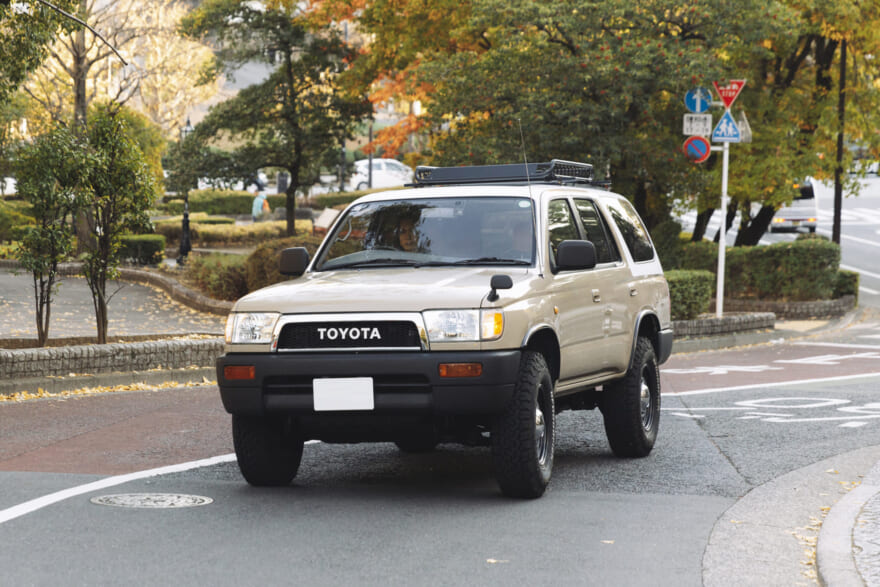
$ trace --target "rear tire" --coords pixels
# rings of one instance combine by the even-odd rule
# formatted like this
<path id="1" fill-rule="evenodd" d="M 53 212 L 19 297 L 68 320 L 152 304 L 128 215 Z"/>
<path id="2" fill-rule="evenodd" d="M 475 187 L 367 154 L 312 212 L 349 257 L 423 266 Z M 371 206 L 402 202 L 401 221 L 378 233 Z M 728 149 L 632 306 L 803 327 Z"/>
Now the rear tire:
<path id="1" fill-rule="evenodd" d="M 302 456 L 304 442 L 294 422 L 287 418 L 275 418 L 232 415 L 233 442 L 240 471 L 247 482 L 255 486 L 288 486 L 298 472 Z"/>
<path id="2" fill-rule="evenodd" d="M 503 494 L 518 498 L 537 498 L 543 494 L 550 480 L 553 462 L 555 438 L 555 415 L 553 393 L 553 384 L 549 369 L 543 356 L 537 352 L 525 351 L 522 356 L 514 396 L 506 411 L 497 418 L 491 432 L 493 461 L 496 478 Z"/>
<path id="3" fill-rule="evenodd" d="M 653 346 L 647 338 L 639 337 L 637 342 L 633 359 L 629 369 L 623 378 L 609 385 L 603 394 L 602 409 L 606 435 L 612 450 L 616 456 L 636 458 L 647 456 L 651 452 L 657 437 L 660 414 L 660 386 L 659 371 Z"/>

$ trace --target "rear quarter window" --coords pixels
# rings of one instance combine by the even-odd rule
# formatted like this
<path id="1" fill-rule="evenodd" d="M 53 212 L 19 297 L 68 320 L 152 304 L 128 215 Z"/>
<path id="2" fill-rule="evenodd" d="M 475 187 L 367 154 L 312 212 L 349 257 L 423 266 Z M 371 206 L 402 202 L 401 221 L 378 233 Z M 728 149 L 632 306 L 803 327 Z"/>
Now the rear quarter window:
<path id="1" fill-rule="evenodd" d="M 608 208 L 614 222 L 618 228 L 632 257 L 635 262 L 651 261 L 654 257 L 654 250 L 646 228 L 635 210 L 627 200 L 618 200 L 608 204 Z"/>

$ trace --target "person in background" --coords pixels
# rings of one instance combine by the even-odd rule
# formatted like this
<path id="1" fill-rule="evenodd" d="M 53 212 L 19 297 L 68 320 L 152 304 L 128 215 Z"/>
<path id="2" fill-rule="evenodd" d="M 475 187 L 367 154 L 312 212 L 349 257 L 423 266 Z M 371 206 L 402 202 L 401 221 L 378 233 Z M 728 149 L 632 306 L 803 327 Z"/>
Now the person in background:
<path id="1" fill-rule="evenodd" d="M 254 188 L 254 195 L 255 195 L 252 206 L 252 218 L 254 222 L 259 221 L 264 215 L 270 211 L 268 201 L 265 193 L 258 188 Z"/>

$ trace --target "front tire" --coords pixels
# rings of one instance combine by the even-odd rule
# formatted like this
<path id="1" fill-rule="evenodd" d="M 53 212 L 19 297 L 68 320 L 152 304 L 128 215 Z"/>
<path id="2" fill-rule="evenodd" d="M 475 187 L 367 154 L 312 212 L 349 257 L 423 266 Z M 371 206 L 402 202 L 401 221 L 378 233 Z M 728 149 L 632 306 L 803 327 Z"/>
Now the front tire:
<path id="1" fill-rule="evenodd" d="M 247 482 L 255 486 L 288 486 L 298 472 L 302 456 L 304 442 L 294 422 L 289 419 L 232 415 L 233 442 L 240 471 Z"/>
<path id="2" fill-rule="evenodd" d="M 623 378 L 609 385 L 603 394 L 602 410 L 606 434 L 612 450 L 616 456 L 635 458 L 644 457 L 650 454 L 657 438 L 660 414 L 660 386 L 659 371 L 653 346 L 647 338 L 639 337 L 637 342 L 633 359 L 629 369 Z"/>
<path id="3" fill-rule="evenodd" d="M 536 498 L 542 496 L 551 478 L 555 440 L 555 417 L 552 380 L 549 369 L 543 356 L 537 352 L 525 351 L 522 356 L 514 396 L 506 411 L 497 418 L 491 432 L 493 461 L 496 478 L 503 494 L 518 498 Z"/>

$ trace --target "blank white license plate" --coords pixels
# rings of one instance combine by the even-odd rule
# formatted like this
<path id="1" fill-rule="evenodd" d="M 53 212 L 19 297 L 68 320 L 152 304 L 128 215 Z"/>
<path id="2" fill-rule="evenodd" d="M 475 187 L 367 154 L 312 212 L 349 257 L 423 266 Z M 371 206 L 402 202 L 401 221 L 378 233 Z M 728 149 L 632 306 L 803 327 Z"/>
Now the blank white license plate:
<path id="1" fill-rule="evenodd" d="M 354 378 L 321 378 L 313 380 L 313 389 L 314 411 L 322 411 L 367 410 L 374 410 L 374 402 L 373 379 L 369 377 L 356 377 Z"/>

